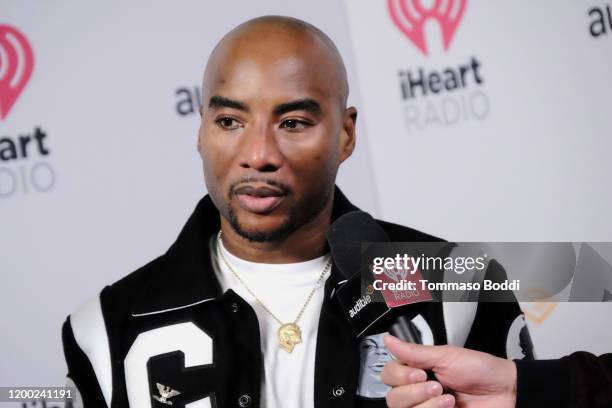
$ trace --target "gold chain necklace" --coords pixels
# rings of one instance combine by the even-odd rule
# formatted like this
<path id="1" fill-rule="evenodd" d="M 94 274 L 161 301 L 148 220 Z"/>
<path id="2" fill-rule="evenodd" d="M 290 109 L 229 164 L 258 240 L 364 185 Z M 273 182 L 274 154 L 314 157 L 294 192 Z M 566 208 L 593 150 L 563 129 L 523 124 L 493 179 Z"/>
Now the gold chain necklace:
<path id="1" fill-rule="evenodd" d="M 330 256 L 323 271 L 298 314 L 293 322 L 283 323 L 254 293 L 231 266 L 223 254 L 221 247 L 221 231 L 219 231 L 217 238 L 217 252 L 220 256 L 226 266 L 234 276 L 264 310 L 272 316 L 280 325 L 277 332 L 280 348 L 291 354 L 296 344 L 302 343 L 301 334 L 301 330 L 297 323 L 302 316 L 306 308 L 310 302 L 316 291 L 320 286 L 325 276 L 329 271 L 332 264 Z"/>

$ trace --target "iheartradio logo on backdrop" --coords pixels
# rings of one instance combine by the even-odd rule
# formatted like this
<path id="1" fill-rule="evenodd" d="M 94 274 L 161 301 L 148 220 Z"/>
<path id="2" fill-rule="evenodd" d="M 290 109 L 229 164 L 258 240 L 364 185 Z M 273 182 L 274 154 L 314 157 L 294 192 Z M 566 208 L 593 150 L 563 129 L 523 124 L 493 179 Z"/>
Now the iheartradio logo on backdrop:
<path id="1" fill-rule="evenodd" d="M 31 118 L 26 119 L 28 130 L 22 131 L 12 135 L 4 134 L 4 129 L 0 127 L 0 175 L 0 200 L 5 200 L 20 195 L 52 191 L 56 183 L 56 175 L 53 165 L 50 161 L 52 150 L 49 146 L 49 133 L 43 125 L 31 123 Z M 0 121 L 6 118 L 30 79 L 34 64 L 34 57 L 31 45 L 25 36 L 13 26 L 0 23 Z"/>
<path id="2" fill-rule="evenodd" d="M 484 89 L 485 77 L 482 59 L 476 54 L 466 58 L 457 54 L 437 60 L 445 65 L 433 67 L 424 66 L 398 67 L 399 90 L 403 103 L 403 116 L 407 131 L 424 131 L 430 128 L 450 127 L 471 121 L 483 121 L 488 117 L 491 107 L 489 98 Z M 447 53 L 466 11 L 467 0 L 387 0 L 387 9 L 394 24 L 416 47 L 423 55 L 428 56 L 439 47 L 432 46 L 432 41 L 438 40 L 439 36 L 430 36 L 429 23 L 435 23 L 439 27 L 441 48 Z M 406 57 L 401 52 L 399 57 Z M 457 62 L 455 58 L 462 58 Z"/>
<path id="3" fill-rule="evenodd" d="M 5 119 L 29 80 L 33 69 L 34 59 L 32 48 L 25 36 L 12 26 L 0 24 L 0 119 Z"/>
<path id="4" fill-rule="evenodd" d="M 389 12 L 394 23 L 424 55 L 428 55 L 427 43 L 425 36 L 425 25 L 429 19 L 433 19 L 438 22 L 442 33 L 444 50 L 447 51 L 464 14 L 467 2 L 467 0 L 431 0 L 433 4 L 430 8 L 423 5 L 424 0 L 388 0 L 387 3 Z"/>

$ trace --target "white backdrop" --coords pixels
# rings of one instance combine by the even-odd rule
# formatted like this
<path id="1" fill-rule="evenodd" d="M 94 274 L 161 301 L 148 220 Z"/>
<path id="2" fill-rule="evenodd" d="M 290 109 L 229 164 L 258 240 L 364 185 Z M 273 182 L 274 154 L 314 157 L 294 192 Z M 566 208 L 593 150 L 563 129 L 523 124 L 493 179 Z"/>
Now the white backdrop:
<path id="1" fill-rule="evenodd" d="M 603 35 L 599 22 L 600 11 L 606 20 L 612 1 L 582 0 L 510 1 L 458 0 L 421 2 L 432 9 L 419 10 L 411 7 L 415 0 L 346 0 L 360 93 L 365 129 L 372 142 L 370 152 L 383 217 L 456 241 L 612 241 L 612 66 L 612 21 Z M 558 357 L 581 348 L 600 354 L 612 350 L 611 304 L 549 304 L 524 304 L 538 358 Z M 466 65 L 466 87 L 424 96 L 418 86 L 413 98 L 403 99 L 399 71 L 417 81 L 420 69 L 427 73 L 459 70 Z M 449 18 L 431 18 L 423 24 L 424 44 L 415 39 L 419 24 L 436 5 L 448 4 Z M 448 49 L 444 48 L 443 33 L 449 27 L 455 27 Z M 395 25 L 390 7 L 404 23 Z M 478 62 L 477 76 L 471 66 L 473 58 Z"/>
<path id="2" fill-rule="evenodd" d="M 0 5 L 0 26 L 11 25 L 26 37 L 33 50 L 32 76 L 0 125 L 0 151 L 39 128 L 40 148 L 34 138 L 25 149 L 28 157 L 0 161 L 0 209 L 1 311 L 0 386 L 63 385 L 65 372 L 59 331 L 65 316 L 101 289 L 166 250 L 205 191 L 196 142 L 199 115 L 189 112 L 189 96 L 195 105 L 204 64 L 213 46 L 224 33 L 250 17 L 267 14 L 292 15 L 317 25 L 335 40 L 348 66 L 352 102 L 359 110 L 357 151 L 341 171 L 339 184 L 356 204 L 376 215 L 452 240 L 497 241 L 612 241 L 611 133 L 612 95 L 609 74 L 612 68 L 612 26 L 603 35 L 591 36 L 589 9 L 612 3 L 598 0 L 469 1 L 446 52 L 442 47 L 440 30 L 434 20 L 426 24 L 427 56 L 393 23 L 384 0 L 242 1 L 80 1 L 4 0 Z M 530 325 L 539 357 L 558 356 L 576 349 L 611 352 L 610 305 L 555 305 L 524 305 L 531 313 Z M 471 83 L 459 90 L 402 101 L 398 71 L 438 71 L 468 63 L 474 56 L 478 61 L 482 84 Z M 453 125 L 440 124 L 441 109 L 475 97 L 476 107 Z M 415 111 L 429 124 L 418 130 L 414 124 Z"/>

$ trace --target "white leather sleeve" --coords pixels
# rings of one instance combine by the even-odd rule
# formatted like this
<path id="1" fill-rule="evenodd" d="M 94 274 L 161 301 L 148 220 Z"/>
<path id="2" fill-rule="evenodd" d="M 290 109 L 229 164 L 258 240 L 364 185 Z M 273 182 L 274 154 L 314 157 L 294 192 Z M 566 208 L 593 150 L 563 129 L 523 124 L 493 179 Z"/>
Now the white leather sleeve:
<path id="1" fill-rule="evenodd" d="M 93 368 L 101 390 L 107 405 L 110 406 L 112 393 L 112 374 L 109 341 L 105 323 L 101 308 L 100 297 L 96 296 L 85 304 L 75 313 L 70 316 L 70 320 L 75 340 L 78 345 L 88 358 Z"/>

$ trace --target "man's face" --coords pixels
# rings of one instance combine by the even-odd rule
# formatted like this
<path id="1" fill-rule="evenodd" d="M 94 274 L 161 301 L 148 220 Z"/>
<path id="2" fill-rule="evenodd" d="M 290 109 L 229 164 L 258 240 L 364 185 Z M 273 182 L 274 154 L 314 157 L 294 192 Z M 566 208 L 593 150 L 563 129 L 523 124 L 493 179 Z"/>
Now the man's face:
<path id="1" fill-rule="evenodd" d="M 282 239 L 299 227 L 314 219 L 331 200 L 338 165 L 352 153 L 354 117 L 347 120 L 347 112 L 339 102 L 336 85 L 330 83 L 329 62 L 325 62 L 324 51 L 312 44 L 312 39 L 277 41 L 273 44 L 256 41 L 251 37 L 232 41 L 224 48 L 216 52 L 207 69 L 203 90 L 202 120 L 198 140 L 198 149 L 202 157 L 207 188 L 212 199 L 222 215 L 242 237 L 255 241 L 273 241 Z"/>

